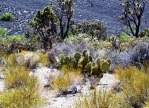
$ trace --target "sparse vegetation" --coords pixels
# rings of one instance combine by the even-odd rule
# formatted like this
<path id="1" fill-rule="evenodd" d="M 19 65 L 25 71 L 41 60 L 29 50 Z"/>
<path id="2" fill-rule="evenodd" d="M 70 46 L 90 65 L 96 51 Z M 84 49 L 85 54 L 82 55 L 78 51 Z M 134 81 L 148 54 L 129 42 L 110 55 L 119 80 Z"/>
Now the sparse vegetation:
<path id="1" fill-rule="evenodd" d="M 112 6 L 109 4 L 103 5 L 99 5 L 90 0 L 81 1 L 81 5 L 83 2 L 90 10 L 86 19 L 78 20 L 77 15 L 81 18 L 87 14 L 83 10 L 74 12 L 75 9 L 79 1 L 67 0 L 53 0 L 42 10 L 36 11 L 36 9 L 28 8 L 21 10 L 25 7 L 19 7 L 19 12 L 15 6 L 13 7 L 5 8 L 5 2 L 2 6 L 0 2 L 0 24 L 3 24 L 0 28 L 0 108 L 19 108 L 50 107 L 55 101 L 56 105 L 60 101 L 66 103 L 63 101 L 69 101 L 69 97 L 71 97 L 70 101 L 76 100 L 78 98 L 74 107 L 79 108 L 149 108 L 149 28 L 144 28 L 143 23 L 149 23 L 145 21 L 148 13 L 144 14 L 146 7 L 147 0 L 125 0 L 121 5 L 123 9 L 122 15 L 120 18 L 124 24 L 125 31 L 119 31 L 118 22 L 110 26 L 106 21 L 100 21 L 101 17 L 98 18 L 95 14 L 90 14 L 91 10 L 100 6 L 100 8 L 108 9 Z M 111 20 L 111 16 L 107 16 L 109 13 L 112 14 L 117 12 L 108 11 L 104 10 L 103 12 L 107 12 L 106 17 L 107 20 Z M 24 29 L 27 19 L 29 26 L 26 31 Z M 92 15 L 96 17 L 97 19 L 88 20 Z M 37 12 L 33 19 L 29 20 L 34 13 Z M 43 106 L 39 106 L 44 103 L 43 99 L 48 101 Z M 40 0 L 37 2 L 32 2 L 38 5 Z M 118 31 L 112 31 L 114 27 Z M 26 17 L 22 21 L 22 17 Z M 17 29 L 15 28 L 19 27 L 20 31 Z M 63 105 L 60 107 L 68 107 Z M 109 8 L 104 8 L 105 5 Z M 71 96 L 76 93 L 78 94 Z"/>

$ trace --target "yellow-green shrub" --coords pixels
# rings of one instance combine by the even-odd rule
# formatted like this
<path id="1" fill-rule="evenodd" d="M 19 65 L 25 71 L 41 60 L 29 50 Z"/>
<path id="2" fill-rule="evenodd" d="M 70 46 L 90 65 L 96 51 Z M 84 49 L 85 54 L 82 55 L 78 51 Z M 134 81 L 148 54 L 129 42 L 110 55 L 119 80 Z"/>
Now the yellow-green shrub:
<path id="1" fill-rule="evenodd" d="M 149 102 L 146 102 L 146 104 L 144 108 L 149 108 Z"/>
<path id="2" fill-rule="evenodd" d="M 112 92 L 109 92 L 104 90 L 102 91 L 96 89 L 91 93 L 89 94 L 84 96 L 84 95 L 79 98 L 79 99 L 76 103 L 76 108 L 119 108 L 118 105 L 120 100 L 122 100 L 121 97 L 116 95 L 117 94 L 112 94 Z"/>
<path id="3" fill-rule="evenodd" d="M 38 52 L 23 51 L 21 53 L 17 54 L 16 53 L 16 58 L 18 58 L 18 61 L 17 62 L 22 65 L 32 69 L 35 68 L 40 64 L 43 66 L 49 66 L 48 56 L 46 54 Z"/>
<path id="4" fill-rule="evenodd" d="M 37 67 L 37 66 L 41 64 L 43 66 L 49 66 L 50 62 L 49 64 L 48 56 L 46 54 L 42 53 L 32 52 L 27 51 L 23 51 L 20 53 L 14 53 L 10 55 L 7 57 L 5 67 L 8 68 L 12 67 L 12 65 L 15 66 L 13 65 L 18 65 L 28 67 L 26 68 L 33 69 Z"/>
<path id="5" fill-rule="evenodd" d="M 129 100 L 127 101 L 130 106 L 139 108 L 143 106 L 149 95 L 148 91 L 149 89 L 149 75 L 147 74 L 146 74 L 137 68 L 135 67 L 130 66 L 124 69 L 122 66 L 120 67 L 119 68 L 115 70 L 116 74 L 116 75 L 119 79 L 121 83 L 122 84 L 120 84 L 123 90 L 122 92 L 123 92 L 125 96 L 125 100 Z"/>
<path id="6" fill-rule="evenodd" d="M 31 76 L 29 76 L 29 69 L 28 71 L 25 67 L 19 66 L 13 66 L 15 67 L 11 68 L 11 70 L 8 70 L 5 75 L 5 80 L 4 80 L 7 87 L 10 88 L 34 88 L 38 87 L 37 80 L 35 77 Z"/>
<path id="7" fill-rule="evenodd" d="M 13 89 L 9 90 L 5 92 L 0 94 L 0 107 L 3 108 L 30 108 L 40 105 L 41 103 L 40 97 L 38 93 L 34 91 L 33 91 L 30 89 Z"/>
<path id="8" fill-rule="evenodd" d="M 51 83 L 52 88 L 53 88 L 63 93 L 67 93 L 68 91 L 69 86 L 76 80 L 82 77 L 81 71 L 80 70 L 76 70 L 68 68 L 64 66 L 63 66 L 61 71 L 62 71 L 61 75 L 60 75 L 56 78 L 52 78 Z"/>

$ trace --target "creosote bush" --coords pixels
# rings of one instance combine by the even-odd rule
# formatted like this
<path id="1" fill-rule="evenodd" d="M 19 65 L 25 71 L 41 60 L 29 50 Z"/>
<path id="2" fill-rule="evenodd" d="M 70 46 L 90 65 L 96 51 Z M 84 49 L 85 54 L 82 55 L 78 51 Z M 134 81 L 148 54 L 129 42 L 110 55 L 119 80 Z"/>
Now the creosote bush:
<path id="1" fill-rule="evenodd" d="M 81 23 L 77 24 L 75 24 L 72 26 L 71 27 L 70 31 L 71 31 L 73 35 L 78 35 L 80 33 L 86 34 L 92 37 L 93 40 L 93 38 L 100 39 L 104 39 L 105 40 L 107 36 L 106 29 L 106 27 L 103 22 L 99 21 L 100 20 L 94 21 L 95 22 L 83 20 Z"/>
<path id="2" fill-rule="evenodd" d="M 1 21 L 10 21 L 15 19 L 14 15 L 11 13 L 5 13 L 1 15 L 0 18 Z"/>
<path id="3" fill-rule="evenodd" d="M 139 37 L 149 37 L 149 28 L 145 29 L 141 31 L 140 30 Z"/>
<path id="4" fill-rule="evenodd" d="M 0 38 L 1 40 L 4 35 L 6 31 L 6 29 L 2 27 L 0 27 Z"/>

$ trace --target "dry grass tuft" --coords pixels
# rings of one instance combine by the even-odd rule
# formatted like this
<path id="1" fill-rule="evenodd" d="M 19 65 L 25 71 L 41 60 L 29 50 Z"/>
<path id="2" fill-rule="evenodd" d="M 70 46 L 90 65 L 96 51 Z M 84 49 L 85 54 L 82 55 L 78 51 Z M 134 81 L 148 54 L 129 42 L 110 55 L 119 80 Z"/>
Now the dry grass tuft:
<path id="1" fill-rule="evenodd" d="M 51 82 L 52 89 L 53 88 L 57 90 L 62 93 L 67 93 L 68 91 L 68 87 L 69 89 L 70 85 L 72 85 L 73 82 L 76 82 L 74 81 L 80 78 L 82 78 L 82 75 L 80 70 L 70 69 L 64 66 L 63 68 L 62 66 L 62 74 L 57 77 L 58 78 L 53 78 Z"/>
<path id="2" fill-rule="evenodd" d="M 76 103 L 76 108 L 119 108 L 118 105 L 119 104 L 119 100 L 121 100 L 121 97 L 116 95 L 116 94 L 111 93 L 113 92 L 108 92 L 104 90 L 105 91 L 101 91 L 96 89 L 90 94 L 85 96 L 82 96 L 81 99 L 80 97 Z"/>
<path id="3" fill-rule="evenodd" d="M 138 108 L 139 106 L 139 108 L 143 106 L 144 106 L 145 102 L 149 97 L 149 91 L 148 93 L 149 87 L 149 75 L 144 73 L 144 72 L 139 69 L 135 67 L 130 66 L 124 69 L 121 65 L 119 68 L 114 71 L 117 73 L 115 73 L 117 77 L 118 77 L 121 83 L 120 86 L 121 86 L 123 90 L 122 91 L 125 97 L 125 100 L 128 100 L 124 102 L 126 102 L 132 107 Z"/>
<path id="4" fill-rule="evenodd" d="M 43 103 L 41 102 L 39 94 L 37 92 L 33 91 L 30 89 L 12 89 L 10 90 L 9 90 L 5 92 L 0 94 L 0 107 L 3 108 L 31 108 L 37 106 L 38 106 Z"/>

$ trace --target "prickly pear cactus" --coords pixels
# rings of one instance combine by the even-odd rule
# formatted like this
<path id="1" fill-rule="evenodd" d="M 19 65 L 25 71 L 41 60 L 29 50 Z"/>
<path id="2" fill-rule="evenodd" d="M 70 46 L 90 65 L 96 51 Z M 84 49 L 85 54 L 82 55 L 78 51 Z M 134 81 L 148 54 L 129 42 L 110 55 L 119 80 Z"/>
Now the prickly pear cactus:
<path id="1" fill-rule="evenodd" d="M 101 64 L 101 68 L 102 72 L 106 72 L 108 69 L 109 71 L 110 65 L 108 62 L 105 62 Z"/>
<path id="2" fill-rule="evenodd" d="M 74 56 L 74 61 L 73 66 L 74 68 L 78 68 L 79 62 L 81 58 L 81 54 L 79 53 L 75 53 Z"/>
<path id="3" fill-rule="evenodd" d="M 93 59 L 90 55 L 88 51 L 89 50 L 84 50 L 82 53 L 82 58 L 80 64 L 81 62 L 81 67 L 83 68 L 81 68 L 83 73 L 90 72 L 90 71 L 86 69 L 90 69 L 89 66 L 90 66 L 89 63 L 92 63 Z M 88 65 L 88 66 L 87 67 L 87 65 Z"/>
<path id="4" fill-rule="evenodd" d="M 84 69 L 85 73 L 90 74 L 92 70 L 92 63 L 91 62 L 89 63 L 85 66 L 85 71 Z"/>
<path id="5" fill-rule="evenodd" d="M 70 56 L 66 56 L 66 57 L 63 55 L 59 55 L 59 57 L 57 59 L 57 68 L 60 68 L 64 65 L 69 65 L 69 64 L 71 61 L 71 57 Z"/>
<path id="6" fill-rule="evenodd" d="M 103 75 L 100 70 L 101 69 L 96 68 L 98 67 L 93 67 L 95 68 L 92 68 L 92 72 L 91 75 L 96 76 L 99 78 L 102 78 L 103 76 Z"/>
<path id="7" fill-rule="evenodd" d="M 81 54 L 79 53 L 75 53 L 74 56 L 75 61 L 79 62 L 79 61 L 81 58 Z"/>
<path id="8" fill-rule="evenodd" d="M 91 76 L 93 75 L 99 77 L 97 78 L 101 78 L 103 77 L 103 73 L 107 72 L 109 69 L 111 64 L 111 60 L 109 59 L 107 60 L 102 58 L 98 58 L 95 62 L 93 59 L 88 50 L 84 50 L 81 55 L 81 53 L 76 53 L 72 56 L 74 57 L 72 58 L 69 56 L 64 57 L 62 54 L 59 59 L 59 64 L 62 68 L 63 65 L 69 66 L 67 67 L 72 68 L 78 69 L 77 68 L 81 69 L 82 73 L 86 75 Z"/>
<path id="9" fill-rule="evenodd" d="M 100 78 L 104 75 L 102 74 L 109 70 L 111 64 L 111 60 L 110 59 L 106 60 L 102 58 L 98 58 L 96 61 L 96 63 L 92 69 L 92 73 L 90 74 L 98 76 Z"/>
<path id="10" fill-rule="evenodd" d="M 89 54 L 88 50 L 84 50 L 82 53 L 82 54 L 84 57 L 88 55 L 89 55 Z"/>

